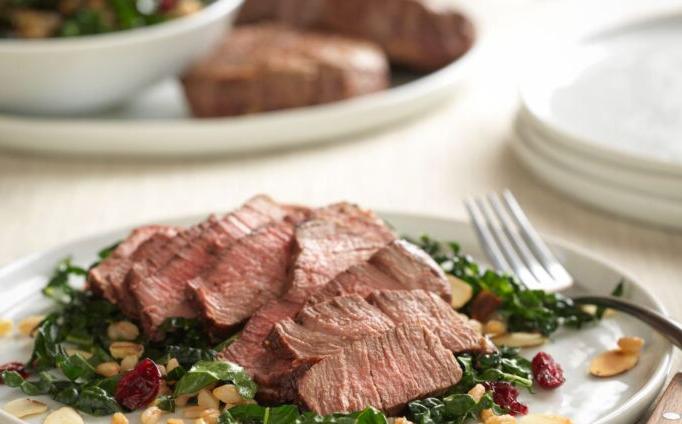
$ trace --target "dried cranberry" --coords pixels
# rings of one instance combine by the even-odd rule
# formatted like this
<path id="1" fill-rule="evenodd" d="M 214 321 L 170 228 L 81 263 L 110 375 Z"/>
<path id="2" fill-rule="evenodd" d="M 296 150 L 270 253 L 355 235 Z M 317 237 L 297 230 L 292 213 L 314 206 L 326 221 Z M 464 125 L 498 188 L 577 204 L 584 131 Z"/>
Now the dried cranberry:
<path id="1" fill-rule="evenodd" d="M 158 5 L 158 9 L 163 12 L 167 12 L 173 9 L 176 5 L 176 0 L 160 0 Z"/>
<path id="2" fill-rule="evenodd" d="M 532 370 L 535 381 L 542 387 L 548 389 L 553 389 L 558 387 L 563 384 L 565 380 L 561 366 L 548 354 L 544 352 L 540 352 L 532 359 Z"/>
<path id="3" fill-rule="evenodd" d="M 158 366 L 150 359 L 144 359 L 132 370 L 126 373 L 119 381 L 116 388 L 115 398 L 123 406 L 131 410 L 139 409 L 151 403 L 156 397 L 159 391 L 161 379 L 161 375 Z"/>
<path id="4" fill-rule="evenodd" d="M 24 364 L 17 362 L 10 362 L 0 366 L 0 384 L 4 384 L 4 381 L 2 377 L 2 373 L 6 371 L 14 371 L 20 374 L 24 378 L 28 378 L 29 374 Z"/>
<path id="5" fill-rule="evenodd" d="M 513 385 L 507 382 L 498 381 L 496 382 L 485 382 L 484 385 L 486 389 L 492 392 L 494 402 L 501 407 L 508 411 L 512 415 L 525 415 L 528 411 L 528 407 L 517 400 L 519 392 Z"/>

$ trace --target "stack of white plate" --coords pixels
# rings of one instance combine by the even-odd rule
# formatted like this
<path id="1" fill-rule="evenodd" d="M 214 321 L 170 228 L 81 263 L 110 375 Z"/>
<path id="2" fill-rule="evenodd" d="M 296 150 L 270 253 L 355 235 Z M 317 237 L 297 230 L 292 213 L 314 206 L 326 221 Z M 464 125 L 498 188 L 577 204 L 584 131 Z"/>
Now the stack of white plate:
<path id="1" fill-rule="evenodd" d="M 516 122 L 517 138 L 514 143 L 514 150 L 531 171 L 552 186 L 577 199 L 612 213 L 650 223 L 682 229 L 682 14 L 653 19 L 613 29 L 592 37 L 577 45 L 556 50 L 542 57 L 539 65 L 534 66 L 521 85 L 521 106 Z"/>

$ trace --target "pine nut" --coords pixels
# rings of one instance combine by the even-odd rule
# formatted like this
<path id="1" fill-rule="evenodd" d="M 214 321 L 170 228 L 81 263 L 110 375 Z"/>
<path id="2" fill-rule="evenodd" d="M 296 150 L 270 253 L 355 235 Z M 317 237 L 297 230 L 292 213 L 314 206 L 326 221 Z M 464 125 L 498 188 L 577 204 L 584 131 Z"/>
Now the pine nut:
<path id="1" fill-rule="evenodd" d="M 186 406 L 190 398 L 190 395 L 181 395 L 176 397 L 175 402 L 176 406 L 181 407 L 182 407 Z"/>
<path id="2" fill-rule="evenodd" d="M 120 412 L 116 412 L 112 417 L 111 424 L 129 424 L 129 422 L 126 416 Z"/>
<path id="3" fill-rule="evenodd" d="M 115 341 L 132 341 L 138 338 L 140 333 L 138 327 L 134 324 L 128 321 L 118 321 L 110 324 L 107 329 L 107 335 L 110 340 Z"/>
<path id="4" fill-rule="evenodd" d="M 133 343 L 129 342 L 115 342 L 110 345 L 109 350 L 112 356 L 117 359 L 122 359 L 128 356 L 132 356 L 141 357 L 144 351 L 144 347 L 140 344 Z"/>
<path id="5" fill-rule="evenodd" d="M 501 335 L 507 332 L 507 328 L 505 324 L 501 321 L 492 319 L 485 324 L 484 329 L 484 333 L 488 335 L 493 336 Z"/>
<path id="6" fill-rule="evenodd" d="M 515 424 L 516 420 L 513 416 L 506 414 L 507 415 L 493 416 L 492 416 L 484 421 L 484 424 Z"/>
<path id="7" fill-rule="evenodd" d="M 198 392 L 197 401 L 198 405 L 208 409 L 219 409 L 220 403 L 218 399 L 206 389 L 203 389 Z"/>
<path id="8" fill-rule="evenodd" d="M 155 406 L 153 406 L 148 408 L 142 413 L 140 418 L 142 424 L 156 424 L 159 420 L 162 415 L 163 415 L 163 411 Z"/>
<path id="9" fill-rule="evenodd" d="M 486 392 L 485 387 L 481 384 L 476 384 L 473 388 L 469 390 L 468 394 L 478 403 L 485 393 Z"/>
<path id="10" fill-rule="evenodd" d="M 167 424 L 184 424 L 184 422 L 182 419 L 174 418 L 170 418 L 167 420 Z"/>
<path id="11" fill-rule="evenodd" d="M 229 404 L 239 404 L 244 403 L 244 399 L 238 392 L 235 386 L 231 384 L 226 384 L 213 389 L 213 395 L 218 399 L 224 403 Z"/>
<path id="12" fill-rule="evenodd" d="M 116 362 L 104 362 L 97 365 L 96 369 L 96 373 L 100 375 L 108 378 L 117 375 L 120 371 L 120 365 Z"/>
<path id="13" fill-rule="evenodd" d="M 167 373 L 169 373 L 179 366 L 179 363 L 176 358 L 172 358 L 167 362 L 166 367 Z"/>
<path id="14" fill-rule="evenodd" d="M 138 356 L 134 356 L 130 355 L 132 356 L 126 356 L 121 362 L 120 371 L 125 372 L 132 370 L 136 366 L 138 362 Z"/>

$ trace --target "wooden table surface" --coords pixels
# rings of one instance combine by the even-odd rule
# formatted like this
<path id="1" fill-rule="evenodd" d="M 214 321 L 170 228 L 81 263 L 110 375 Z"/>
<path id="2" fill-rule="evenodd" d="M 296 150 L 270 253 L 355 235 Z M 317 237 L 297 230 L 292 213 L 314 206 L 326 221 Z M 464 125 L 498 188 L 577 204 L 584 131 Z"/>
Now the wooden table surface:
<path id="1" fill-rule="evenodd" d="M 264 192 L 282 200 L 317 204 L 346 199 L 374 208 L 441 215 L 457 218 L 466 217 L 460 200 L 467 195 L 511 187 L 540 231 L 588 250 L 637 277 L 658 296 L 675 317 L 682 320 L 682 233 L 638 224 L 584 206 L 553 191 L 527 172 L 510 152 L 511 126 L 517 103 L 515 80 L 539 44 L 575 37 L 593 28 L 673 8 L 682 10 L 681 1 L 646 0 L 468 0 L 469 7 L 479 23 L 481 48 L 465 79 L 447 102 L 401 125 L 370 134 L 310 148 L 258 155 L 195 161 L 146 161 L 35 157 L 0 152 L 0 266 L 19 257 L 85 235 L 120 226 L 184 214 L 228 209 L 255 193 Z"/>

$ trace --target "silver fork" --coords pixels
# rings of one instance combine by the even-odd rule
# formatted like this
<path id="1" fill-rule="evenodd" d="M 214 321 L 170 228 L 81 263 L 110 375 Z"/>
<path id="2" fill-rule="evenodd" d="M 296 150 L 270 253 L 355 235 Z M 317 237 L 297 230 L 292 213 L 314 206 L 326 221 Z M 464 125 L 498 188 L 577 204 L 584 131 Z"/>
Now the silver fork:
<path id="1" fill-rule="evenodd" d="M 509 190 L 505 190 L 501 196 L 493 192 L 484 197 L 467 199 L 464 203 L 473 224 L 480 243 L 487 256 L 498 271 L 513 274 L 529 288 L 555 292 L 566 289 L 573 285 L 574 279 L 551 251 L 531 224 L 516 199 Z M 682 350 L 682 325 L 654 311 L 619 298 L 606 296 L 580 296 L 571 298 L 577 304 L 588 304 L 612 308 L 633 315 L 657 330 L 675 345 Z"/>

